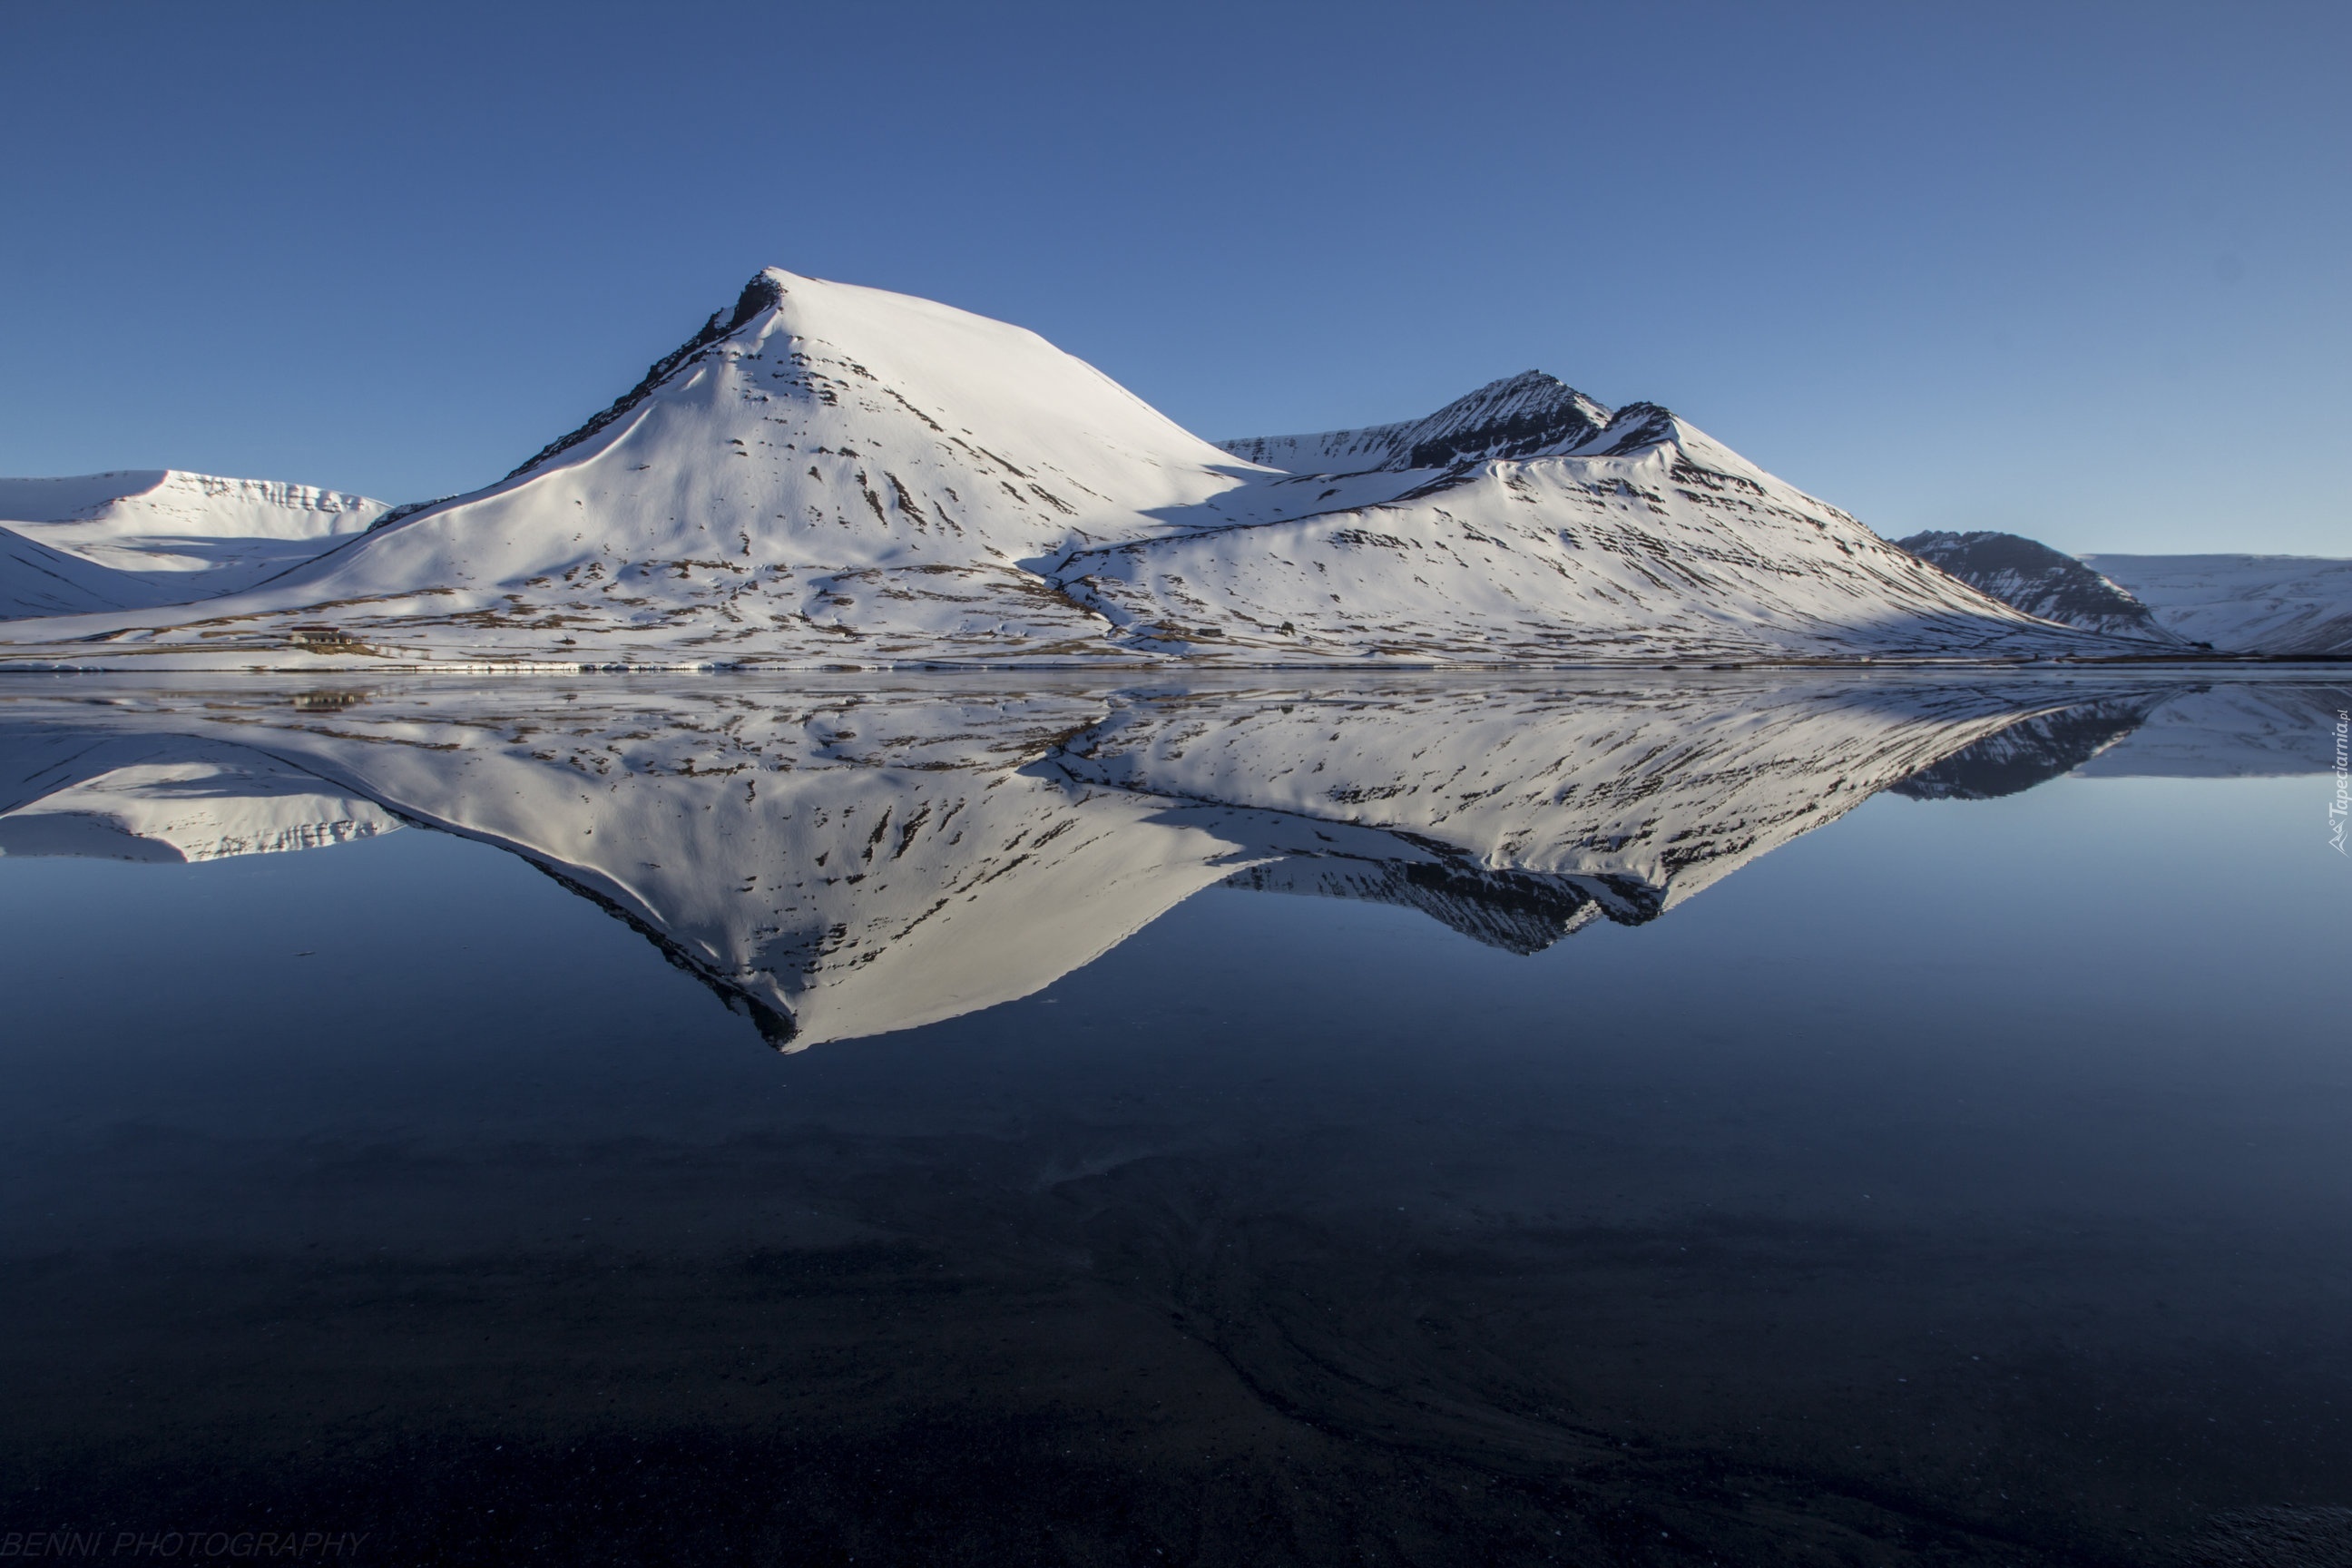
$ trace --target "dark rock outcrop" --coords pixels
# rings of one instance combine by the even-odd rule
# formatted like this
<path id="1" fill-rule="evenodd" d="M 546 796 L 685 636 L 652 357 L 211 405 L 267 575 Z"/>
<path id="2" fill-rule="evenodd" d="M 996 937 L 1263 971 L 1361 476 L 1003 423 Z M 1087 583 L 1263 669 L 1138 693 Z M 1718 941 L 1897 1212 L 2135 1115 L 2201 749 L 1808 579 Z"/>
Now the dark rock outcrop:
<path id="1" fill-rule="evenodd" d="M 1928 531 L 1895 542 L 1901 548 L 1990 595 L 2035 616 L 2110 636 L 2178 647 L 2181 640 L 2159 625 L 2147 605 L 2083 563 L 2033 540 L 2005 532 Z"/>

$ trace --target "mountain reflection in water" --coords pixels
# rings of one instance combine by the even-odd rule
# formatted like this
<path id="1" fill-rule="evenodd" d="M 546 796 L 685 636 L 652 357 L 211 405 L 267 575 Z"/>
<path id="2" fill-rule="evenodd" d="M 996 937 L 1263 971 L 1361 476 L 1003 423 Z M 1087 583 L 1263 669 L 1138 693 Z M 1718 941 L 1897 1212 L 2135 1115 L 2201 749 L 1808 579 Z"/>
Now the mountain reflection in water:
<path id="1" fill-rule="evenodd" d="M 78 853 L 173 859 L 334 844 L 411 821 L 508 848 L 636 927 L 786 1049 L 918 1026 L 1028 995 L 1095 958 L 1211 884 L 1399 904 L 1513 953 L 1538 952 L 1596 919 L 1638 925 L 1885 788 L 1924 798 L 2011 794 L 2084 763 L 2168 707 L 2195 707 L 2209 689 L 2023 679 L 1646 678 L 1525 687 L 1409 679 L 1303 689 L 1119 688 L 1078 681 L 764 682 L 514 682 L 300 693 L 115 688 L 95 705 L 76 686 L 0 708 L 0 854 Z M 2307 734 L 2332 695 L 2325 688 L 2264 688 L 2279 728 Z"/>
<path id="2" fill-rule="evenodd" d="M 415 680 L 316 690 L 265 679 L 0 681 L 0 1557 L 11 1532 L 369 1531 L 362 1563 L 926 1563 L 2265 1565 L 2352 1562 L 2352 1058 L 2343 1049 L 2346 865 L 2326 843 L 2340 680 L 1972 672 L 1591 674 L 1517 683 L 1402 675 L 1160 685 L 1112 675 Z"/>

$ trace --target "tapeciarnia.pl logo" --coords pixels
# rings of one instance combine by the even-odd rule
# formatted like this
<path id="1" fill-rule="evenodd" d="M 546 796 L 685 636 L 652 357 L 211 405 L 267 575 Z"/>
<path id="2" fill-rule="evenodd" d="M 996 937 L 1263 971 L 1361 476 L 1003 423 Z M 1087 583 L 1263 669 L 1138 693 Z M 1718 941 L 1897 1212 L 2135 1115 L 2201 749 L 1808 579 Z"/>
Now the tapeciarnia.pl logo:
<path id="1" fill-rule="evenodd" d="M 2347 855 L 2347 821 L 2352 815 L 2352 711 L 2339 710 L 2334 731 L 2335 743 L 2334 757 L 2335 795 L 2328 807 L 2329 844 L 2340 855 Z"/>

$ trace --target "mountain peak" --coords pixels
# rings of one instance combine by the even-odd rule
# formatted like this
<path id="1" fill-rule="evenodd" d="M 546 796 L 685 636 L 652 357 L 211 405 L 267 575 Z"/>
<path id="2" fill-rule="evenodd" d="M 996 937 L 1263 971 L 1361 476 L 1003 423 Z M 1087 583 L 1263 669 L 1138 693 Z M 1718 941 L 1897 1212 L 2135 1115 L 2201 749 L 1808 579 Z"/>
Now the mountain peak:
<path id="1" fill-rule="evenodd" d="M 756 274 L 745 283 L 732 310 L 723 322 L 716 312 L 704 330 L 721 336 L 743 327 L 763 310 L 782 305 L 792 283 L 802 280 L 796 276 L 780 268 L 770 267 Z"/>
<path id="2" fill-rule="evenodd" d="M 749 324 L 763 311 L 782 305 L 788 291 L 787 280 L 797 281 L 796 276 L 778 268 L 767 268 L 745 283 L 731 311 L 713 312 L 701 330 L 676 350 L 655 363 L 637 384 L 582 426 L 549 444 L 506 476 L 510 480 L 593 437 L 635 406 L 696 353 Z"/>
<path id="3" fill-rule="evenodd" d="M 1294 472 L 1349 473 L 1455 468 L 1484 460 L 1546 456 L 1622 457 L 1670 441 L 1706 446 L 1711 456 L 1733 460 L 1661 405 L 1641 401 L 1612 410 L 1546 372 L 1531 370 L 1489 383 L 1418 421 L 1307 435 L 1241 438 L 1222 443 L 1223 448 L 1249 461 Z"/>
<path id="4" fill-rule="evenodd" d="M 1590 438 L 1611 422 L 1611 410 L 1548 373 L 1531 370 L 1487 384 L 1407 428 L 1395 456 L 1385 467 L 1399 468 L 1436 468 L 1486 458 L 1521 457 L 1567 449 Z"/>
<path id="5" fill-rule="evenodd" d="M 1661 405 L 1638 401 L 1616 410 L 1594 435 L 1606 439 L 1587 438 L 1591 442 L 1584 456 L 1623 456 L 1643 447 L 1679 438 L 1687 433 L 1675 415 Z"/>
<path id="6" fill-rule="evenodd" d="M 1565 451 L 1593 437 L 1611 423 L 1612 410 L 1548 373 L 1532 369 L 1491 382 L 1420 419 L 1374 426 L 1297 436 L 1241 438 L 1222 443 L 1224 449 L 1253 462 L 1296 471 L 1373 471 L 1445 468 L 1488 458 L 1515 458 Z"/>

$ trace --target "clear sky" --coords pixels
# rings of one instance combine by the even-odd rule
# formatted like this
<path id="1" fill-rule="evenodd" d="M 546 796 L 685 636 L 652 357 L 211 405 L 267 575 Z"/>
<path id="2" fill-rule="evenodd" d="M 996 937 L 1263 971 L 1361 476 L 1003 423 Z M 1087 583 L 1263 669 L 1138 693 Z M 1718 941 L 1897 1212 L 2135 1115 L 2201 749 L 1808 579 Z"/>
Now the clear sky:
<path id="1" fill-rule="evenodd" d="M 921 294 L 1034 328 L 1212 438 L 1412 417 L 1499 374 L 1546 368 L 1609 404 L 1649 398 L 1894 537 L 1921 527 L 2015 529 L 2070 550 L 2256 550 L 2352 555 L 2352 5 L 187 5 L 27 2 L 0 10 L 0 473 L 40 475 L 160 465 L 329 484 L 401 501 L 487 483 L 626 388 L 763 264 Z"/>

